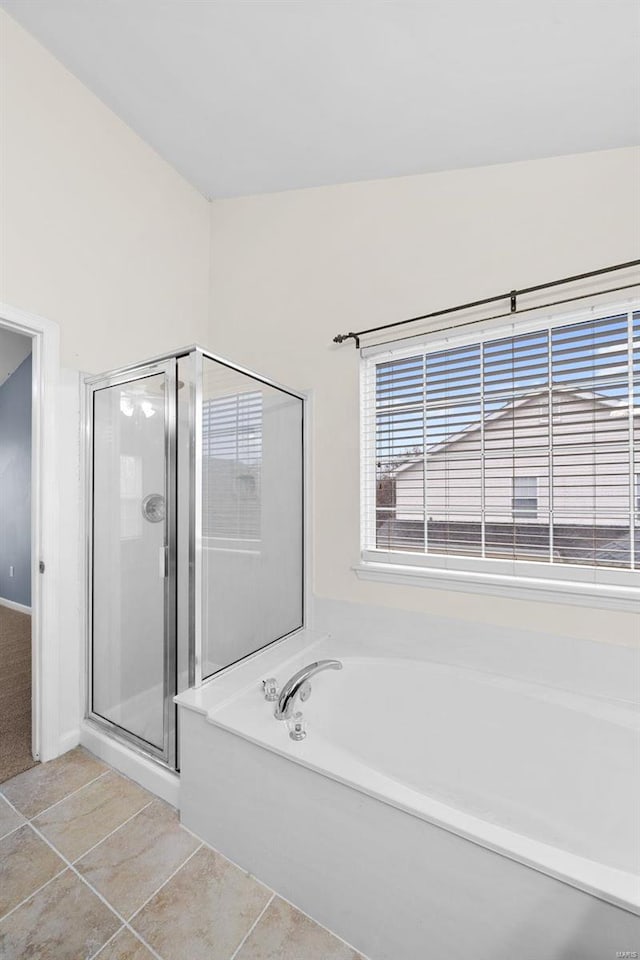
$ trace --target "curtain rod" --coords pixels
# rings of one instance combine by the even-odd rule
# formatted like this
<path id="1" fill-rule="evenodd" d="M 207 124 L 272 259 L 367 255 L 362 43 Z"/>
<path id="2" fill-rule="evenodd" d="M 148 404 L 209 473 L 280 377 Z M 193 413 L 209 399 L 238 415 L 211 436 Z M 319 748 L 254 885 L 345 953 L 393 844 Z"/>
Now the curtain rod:
<path id="1" fill-rule="evenodd" d="M 400 321 L 393 322 L 370 328 L 338 335 L 333 338 L 333 342 L 340 344 L 350 339 L 354 339 L 356 348 L 360 348 L 360 338 L 365 335 L 474 308 L 509 299 L 510 303 L 510 313 L 514 314 L 525 311 L 517 309 L 517 298 L 522 295 L 597 276 L 628 268 L 640 266 L 640 260 L 633 260 L 603 268 L 524 288 L 514 289 L 502 294 L 458 305 Z M 591 293 L 563 301 L 558 301 L 541 307 L 555 305 L 597 294 Z M 480 322 L 480 320 L 468 321 L 469 324 Z M 462 323 L 457 325 L 461 327 L 468 324 Z M 507 316 L 510 314 L 502 314 L 498 316 Z M 600 291 L 604 293 L 614 291 Z"/>
<path id="2" fill-rule="evenodd" d="M 432 329 L 427 331 L 382 341 L 378 344 L 367 345 L 364 349 L 382 347 L 400 342 L 404 343 L 411 340 L 423 337 L 427 334 L 448 333 L 465 327 L 523 314 L 532 311 L 575 302 L 587 298 L 632 289 L 638 287 L 639 282 L 614 287 L 549 302 L 541 305 L 519 308 L 514 312 L 504 312 L 480 318 L 449 326 Z"/>

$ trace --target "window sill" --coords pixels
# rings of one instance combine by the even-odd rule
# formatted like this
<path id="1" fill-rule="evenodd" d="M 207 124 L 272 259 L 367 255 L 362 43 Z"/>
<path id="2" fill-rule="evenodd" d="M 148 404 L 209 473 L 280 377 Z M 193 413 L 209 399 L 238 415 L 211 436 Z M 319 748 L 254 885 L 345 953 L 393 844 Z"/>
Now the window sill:
<path id="1" fill-rule="evenodd" d="M 558 580 L 455 569 L 433 568 L 363 560 L 352 567 L 359 579 L 391 583 L 407 586 L 419 586 L 438 590 L 499 596 L 514 599 L 530 600 L 633 612 L 640 613 L 640 586 L 628 586 L 580 581 Z"/>

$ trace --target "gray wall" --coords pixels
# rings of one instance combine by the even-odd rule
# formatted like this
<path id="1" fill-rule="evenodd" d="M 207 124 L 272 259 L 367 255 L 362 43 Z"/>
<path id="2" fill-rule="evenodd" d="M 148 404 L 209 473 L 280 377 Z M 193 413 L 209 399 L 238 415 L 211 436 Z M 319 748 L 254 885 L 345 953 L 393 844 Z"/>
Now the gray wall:
<path id="1" fill-rule="evenodd" d="M 31 401 L 32 363 L 30 354 L 0 388 L 0 597 L 30 606 L 31 602 Z M 14 568 L 14 577 L 9 576 L 11 564 Z"/>

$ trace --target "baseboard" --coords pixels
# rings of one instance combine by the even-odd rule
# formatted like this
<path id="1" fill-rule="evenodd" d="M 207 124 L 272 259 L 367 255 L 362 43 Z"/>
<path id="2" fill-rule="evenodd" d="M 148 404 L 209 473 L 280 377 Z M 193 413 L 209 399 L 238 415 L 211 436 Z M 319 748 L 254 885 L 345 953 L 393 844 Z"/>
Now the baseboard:
<path id="1" fill-rule="evenodd" d="M 179 810 L 180 802 L 180 780 L 178 775 L 127 747 L 105 734 L 88 720 L 83 720 L 80 729 L 80 743 L 99 758 Z"/>
<path id="2" fill-rule="evenodd" d="M 59 740 L 59 755 L 63 754 L 76 747 L 80 742 L 80 731 L 78 727 L 62 735 Z"/>
<path id="3" fill-rule="evenodd" d="M 0 597 L 0 606 L 4 606 L 10 609 L 30 615 L 31 615 L 32 611 L 32 607 L 11 600 Z"/>

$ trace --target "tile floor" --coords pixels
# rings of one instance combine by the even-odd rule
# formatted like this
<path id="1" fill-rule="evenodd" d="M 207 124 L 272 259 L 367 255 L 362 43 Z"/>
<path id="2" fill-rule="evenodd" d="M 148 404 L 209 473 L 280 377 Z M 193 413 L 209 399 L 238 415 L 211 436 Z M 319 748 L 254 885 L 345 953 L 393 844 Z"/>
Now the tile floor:
<path id="1" fill-rule="evenodd" d="M 91 960 L 308 960 L 364 960 L 362 956 L 180 826 L 177 812 L 79 747 L 60 758 L 27 771 L 0 785 L 0 956 L 5 960 Z"/>

